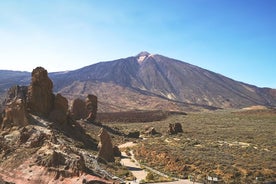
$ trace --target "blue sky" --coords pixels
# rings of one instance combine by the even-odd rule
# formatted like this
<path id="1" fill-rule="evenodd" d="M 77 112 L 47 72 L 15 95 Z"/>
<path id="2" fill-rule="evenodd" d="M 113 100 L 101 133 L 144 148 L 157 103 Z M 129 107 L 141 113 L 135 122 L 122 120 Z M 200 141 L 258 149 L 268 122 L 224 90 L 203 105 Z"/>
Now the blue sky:
<path id="1" fill-rule="evenodd" d="M 0 0 L 0 69 L 6 69 L 30 71 L 37 66 L 44 66 L 49 72 L 77 69 L 101 61 L 107 61 L 135 55 L 142 51 L 147 51 L 156 55 L 156 53 L 187 62 L 221 74 L 234 79 L 262 87 L 269 87 L 276 88 L 276 0 L 270 0 L 99 0 L 49 0 L 45 1 L 31 0 Z"/>

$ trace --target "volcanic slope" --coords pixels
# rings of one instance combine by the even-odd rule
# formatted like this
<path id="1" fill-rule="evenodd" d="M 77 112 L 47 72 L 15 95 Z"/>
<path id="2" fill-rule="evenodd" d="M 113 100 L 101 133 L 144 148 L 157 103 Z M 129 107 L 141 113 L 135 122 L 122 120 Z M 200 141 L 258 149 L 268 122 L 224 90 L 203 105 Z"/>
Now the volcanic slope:
<path id="1" fill-rule="evenodd" d="M 253 105 L 276 106 L 276 89 L 262 88 L 236 81 L 221 75 L 190 64 L 160 55 L 146 52 L 142 52 L 135 56 L 107 62 L 102 62 L 69 72 L 61 73 L 55 73 L 49 74 L 56 86 L 55 91 L 64 94 L 67 98 L 71 99 L 82 96 L 88 93 L 92 93 L 99 97 L 99 111 L 147 110 L 159 109 L 166 110 L 196 110 L 204 108 L 212 109 L 217 108 L 240 108 Z"/>

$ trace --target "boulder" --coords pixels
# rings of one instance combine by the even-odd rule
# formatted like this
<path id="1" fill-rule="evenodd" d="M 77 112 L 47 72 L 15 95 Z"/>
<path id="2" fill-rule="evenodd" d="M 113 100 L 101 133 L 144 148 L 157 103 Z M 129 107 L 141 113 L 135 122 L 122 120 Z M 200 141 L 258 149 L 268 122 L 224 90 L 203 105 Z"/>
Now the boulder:
<path id="1" fill-rule="evenodd" d="M 51 121 L 63 124 L 67 122 L 68 112 L 68 100 L 60 94 L 57 94 L 54 99 L 54 103 L 53 110 L 50 112 L 49 119 Z"/>
<path id="2" fill-rule="evenodd" d="M 173 124 L 169 124 L 168 134 L 169 133 L 171 135 L 179 133 L 182 133 L 183 132 L 182 125 L 179 123 L 175 123 Z"/>
<path id="3" fill-rule="evenodd" d="M 151 135 L 155 135 L 159 133 L 154 129 L 156 128 L 153 127 L 148 128 L 145 132 L 145 134 Z"/>
<path id="4" fill-rule="evenodd" d="M 94 122 L 96 118 L 97 112 L 97 97 L 94 95 L 89 94 L 86 99 L 85 104 L 86 104 L 86 108 L 88 115 L 86 119 L 86 120 L 90 122 Z"/>
<path id="5" fill-rule="evenodd" d="M 118 146 L 114 146 L 113 149 L 113 153 L 115 157 L 121 157 L 121 151 L 120 151 Z"/>
<path id="6" fill-rule="evenodd" d="M 72 104 L 71 112 L 73 119 L 77 120 L 84 119 L 86 118 L 88 113 L 87 112 L 85 101 L 82 100 L 78 98 L 76 100 L 75 98 Z"/>
<path id="7" fill-rule="evenodd" d="M 115 160 L 114 158 L 113 147 L 111 139 L 108 133 L 105 129 L 101 128 L 99 136 L 100 140 L 98 147 L 99 149 L 98 158 L 102 159 L 108 162 L 114 162 Z"/>
<path id="8" fill-rule="evenodd" d="M 30 86 L 28 87 L 27 100 L 27 106 L 29 111 L 34 114 L 39 115 L 46 117 L 48 117 L 48 116 L 53 108 L 54 102 L 54 95 L 52 91 L 53 87 L 53 83 L 52 82 L 48 76 L 48 71 L 41 67 L 36 67 L 32 72 L 32 77 Z"/>
<path id="9" fill-rule="evenodd" d="M 174 126 L 174 131 L 178 133 L 183 133 L 182 125 L 179 123 L 175 123 Z"/>

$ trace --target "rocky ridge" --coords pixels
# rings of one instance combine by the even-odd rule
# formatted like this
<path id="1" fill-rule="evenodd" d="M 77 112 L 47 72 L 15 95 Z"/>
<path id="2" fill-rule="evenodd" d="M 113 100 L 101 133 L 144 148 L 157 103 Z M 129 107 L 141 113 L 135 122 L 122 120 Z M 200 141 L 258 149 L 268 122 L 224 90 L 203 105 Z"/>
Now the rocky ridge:
<path id="1" fill-rule="evenodd" d="M 88 183 L 93 181 L 95 183 L 112 183 L 113 181 L 102 178 L 100 173 L 95 170 L 92 163 L 97 162 L 97 156 L 92 156 L 89 150 L 97 151 L 97 141 L 85 133 L 84 127 L 85 122 L 76 120 L 83 118 L 89 120 L 92 124 L 95 119 L 97 111 L 97 97 L 93 95 L 88 95 L 84 108 L 85 112 L 84 117 L 77 117 L 73 116 L 72 110 L 69 109 L 68 100 L 60 94 L 53 94 L 53 84 L 51 80 L 48 76 L 48 71 L 41 67 L 33 69 L 31 82 L 29 86 L 16 86 L 11 88 L 8 93 L 5 103 L 5 108 L 1 116 L 0 121 L 1 130 L 0 131 L 0 178 L 8 182 L 21 183 Z M 106 145 L 105 142 L 110 140 L 106 140 L 104 137 L 100 140 L 102 145 Z M 110 148 L 111 152 L 113 148 L 112 143 Z M 113 159 L 106 161 L 114 161 L 114 156 Z M 81 143 L 82 147 L 77 145 Z"/>

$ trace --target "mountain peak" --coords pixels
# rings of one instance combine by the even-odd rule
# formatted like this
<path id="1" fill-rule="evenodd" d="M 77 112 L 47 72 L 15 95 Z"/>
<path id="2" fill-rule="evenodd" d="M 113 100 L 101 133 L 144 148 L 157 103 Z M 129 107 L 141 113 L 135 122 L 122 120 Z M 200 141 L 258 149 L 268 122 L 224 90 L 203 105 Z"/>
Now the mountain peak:
<path id="1" fill-rule="evenodd" d="M 143 63 L 150 55 L 151 57 L 151 54 L 149 52 L 144 51 L 140 52 L 136 57 L 137 57 L 137 60 L 139 64 Z"/>
<path id="2" fill-rule="evenodd" d="M 142 56 L 144 56 L 149 57 L 147 56 L 152 55 L 150 53 L 146 51 L 144 51 L 140 52 L 137 56 L 138 58 Z"/>

